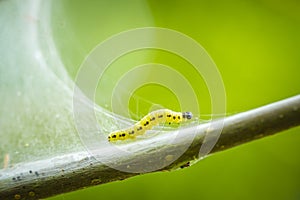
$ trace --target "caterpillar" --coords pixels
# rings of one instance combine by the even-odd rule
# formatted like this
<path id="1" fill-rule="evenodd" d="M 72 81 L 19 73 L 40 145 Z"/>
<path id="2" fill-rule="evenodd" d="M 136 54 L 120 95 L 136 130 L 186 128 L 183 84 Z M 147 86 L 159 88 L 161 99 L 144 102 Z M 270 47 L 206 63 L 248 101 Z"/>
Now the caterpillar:
<path id="1" fill-rule="evenodd" d="M 190 120 L 193 116 L 191 112 L 175 112 L 171 110 L 167 109 L 162 109 L 151 112 L 145 116 L 138 122 L 129 128 L 116 131 L 113 132 L 108 135 L 108 140 L 109 142 L 113 142 L 119 140 L 133 139 L 137 137 L 136 136 L 144 134 L 147 130 L 150 130 L 153 126 L 164 123 L 171 124 L 179 124 L 184 121 Z"/>

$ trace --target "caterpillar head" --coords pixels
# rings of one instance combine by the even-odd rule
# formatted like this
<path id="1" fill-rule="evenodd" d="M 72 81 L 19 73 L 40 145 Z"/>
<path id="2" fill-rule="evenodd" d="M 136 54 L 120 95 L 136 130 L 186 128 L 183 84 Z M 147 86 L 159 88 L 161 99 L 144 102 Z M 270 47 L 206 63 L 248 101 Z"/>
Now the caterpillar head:
<path id="1" fill-rule="evenodd" d="M 125 140 L 129 138 L 130 137 L 128 132 L 124 131 L 116 131 L 108 135 L 108 140 L 109 142 L 113 142 L 119 140 Z"/>
<path id="2" fill-rule="evenodd" d="M 110 134 L 109 133 L 108 140 L 109 142 L 113 142 L 118 140 L 119 138 L 119 131 L 115 131 L 117 132 L 114 132 Z"/>
<path id="3" fill-rule="evenodd" d="M 193 115 L 191 112 L 183 112 L 182 115 L 183 119 L 188 120 L 192 119 Z"/>

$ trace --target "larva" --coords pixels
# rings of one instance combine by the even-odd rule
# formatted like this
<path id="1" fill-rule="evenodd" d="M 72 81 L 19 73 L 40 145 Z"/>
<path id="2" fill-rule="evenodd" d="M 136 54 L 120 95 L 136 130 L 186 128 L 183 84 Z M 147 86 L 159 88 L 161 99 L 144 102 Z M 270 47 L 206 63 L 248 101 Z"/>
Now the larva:
<path id="1" fill-rule="evenodd" d="M 151 112 L 145 116 L 138 122 L 132 126 L 126 129 L 116 131 L 109 134 L 108 139 L 109 142 L 113 142 L 119 140 L 134 139 L 136 136 L 144 134 L 147 130 L 150 130 L 153 126 L 164 123 L 171 124 L 178 124 L 184 121 L 189 120 L 190 120 L 193 116 L 191 112 L 175 112 L 171 110 L 167 109 L 162 109 Z"/>

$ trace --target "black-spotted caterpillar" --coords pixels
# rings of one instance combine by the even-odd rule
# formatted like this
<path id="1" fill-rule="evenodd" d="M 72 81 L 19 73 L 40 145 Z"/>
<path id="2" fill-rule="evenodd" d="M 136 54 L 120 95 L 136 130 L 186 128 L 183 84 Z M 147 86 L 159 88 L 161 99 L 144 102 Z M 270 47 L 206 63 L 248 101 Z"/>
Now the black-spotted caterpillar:
<path id="1" fill-rule="evenodd" d="M 153 126 L 164 123 L 171 124 L 178 124 L 184 121 L 191 119 L 193 115 L 192 114 L 191 112 L 175 112 L 168 109 L 161 109 L 149 113 L 149 114 L 144 117 L 138 122 L 132 126 L 126 129 L 116 131 L 109 134 L 108 139 L 111 142 L 119 140 L 134 139 L 136 136 L 144 134 L 147 130 L 150 130 Z"/>

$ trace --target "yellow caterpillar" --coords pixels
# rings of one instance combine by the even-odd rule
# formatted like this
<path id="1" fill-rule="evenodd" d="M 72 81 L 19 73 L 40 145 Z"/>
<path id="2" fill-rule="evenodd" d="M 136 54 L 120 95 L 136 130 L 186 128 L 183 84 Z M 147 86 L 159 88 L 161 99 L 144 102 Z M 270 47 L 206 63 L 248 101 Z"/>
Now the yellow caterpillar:
<path id="1" fill-rule="evenodd" d="M 145 116 L 138 122 L 132 126 L 126 129 L 120 130 L 110 133 L 108 137 L 108 141 L 111 142 L 119 140 L 134 139 L 136 136 L 144 134 L 147 130 L 149 130 L 154 126 L 162 123 L 166 123 L 170 124 L 174 123 L 178 124 L 184 121 L 191 119 L 193 116 L 191 112 L 175 112 L 171 110 L 167 109 L 161 109 L 149 113 L 149 114 Z"/>

